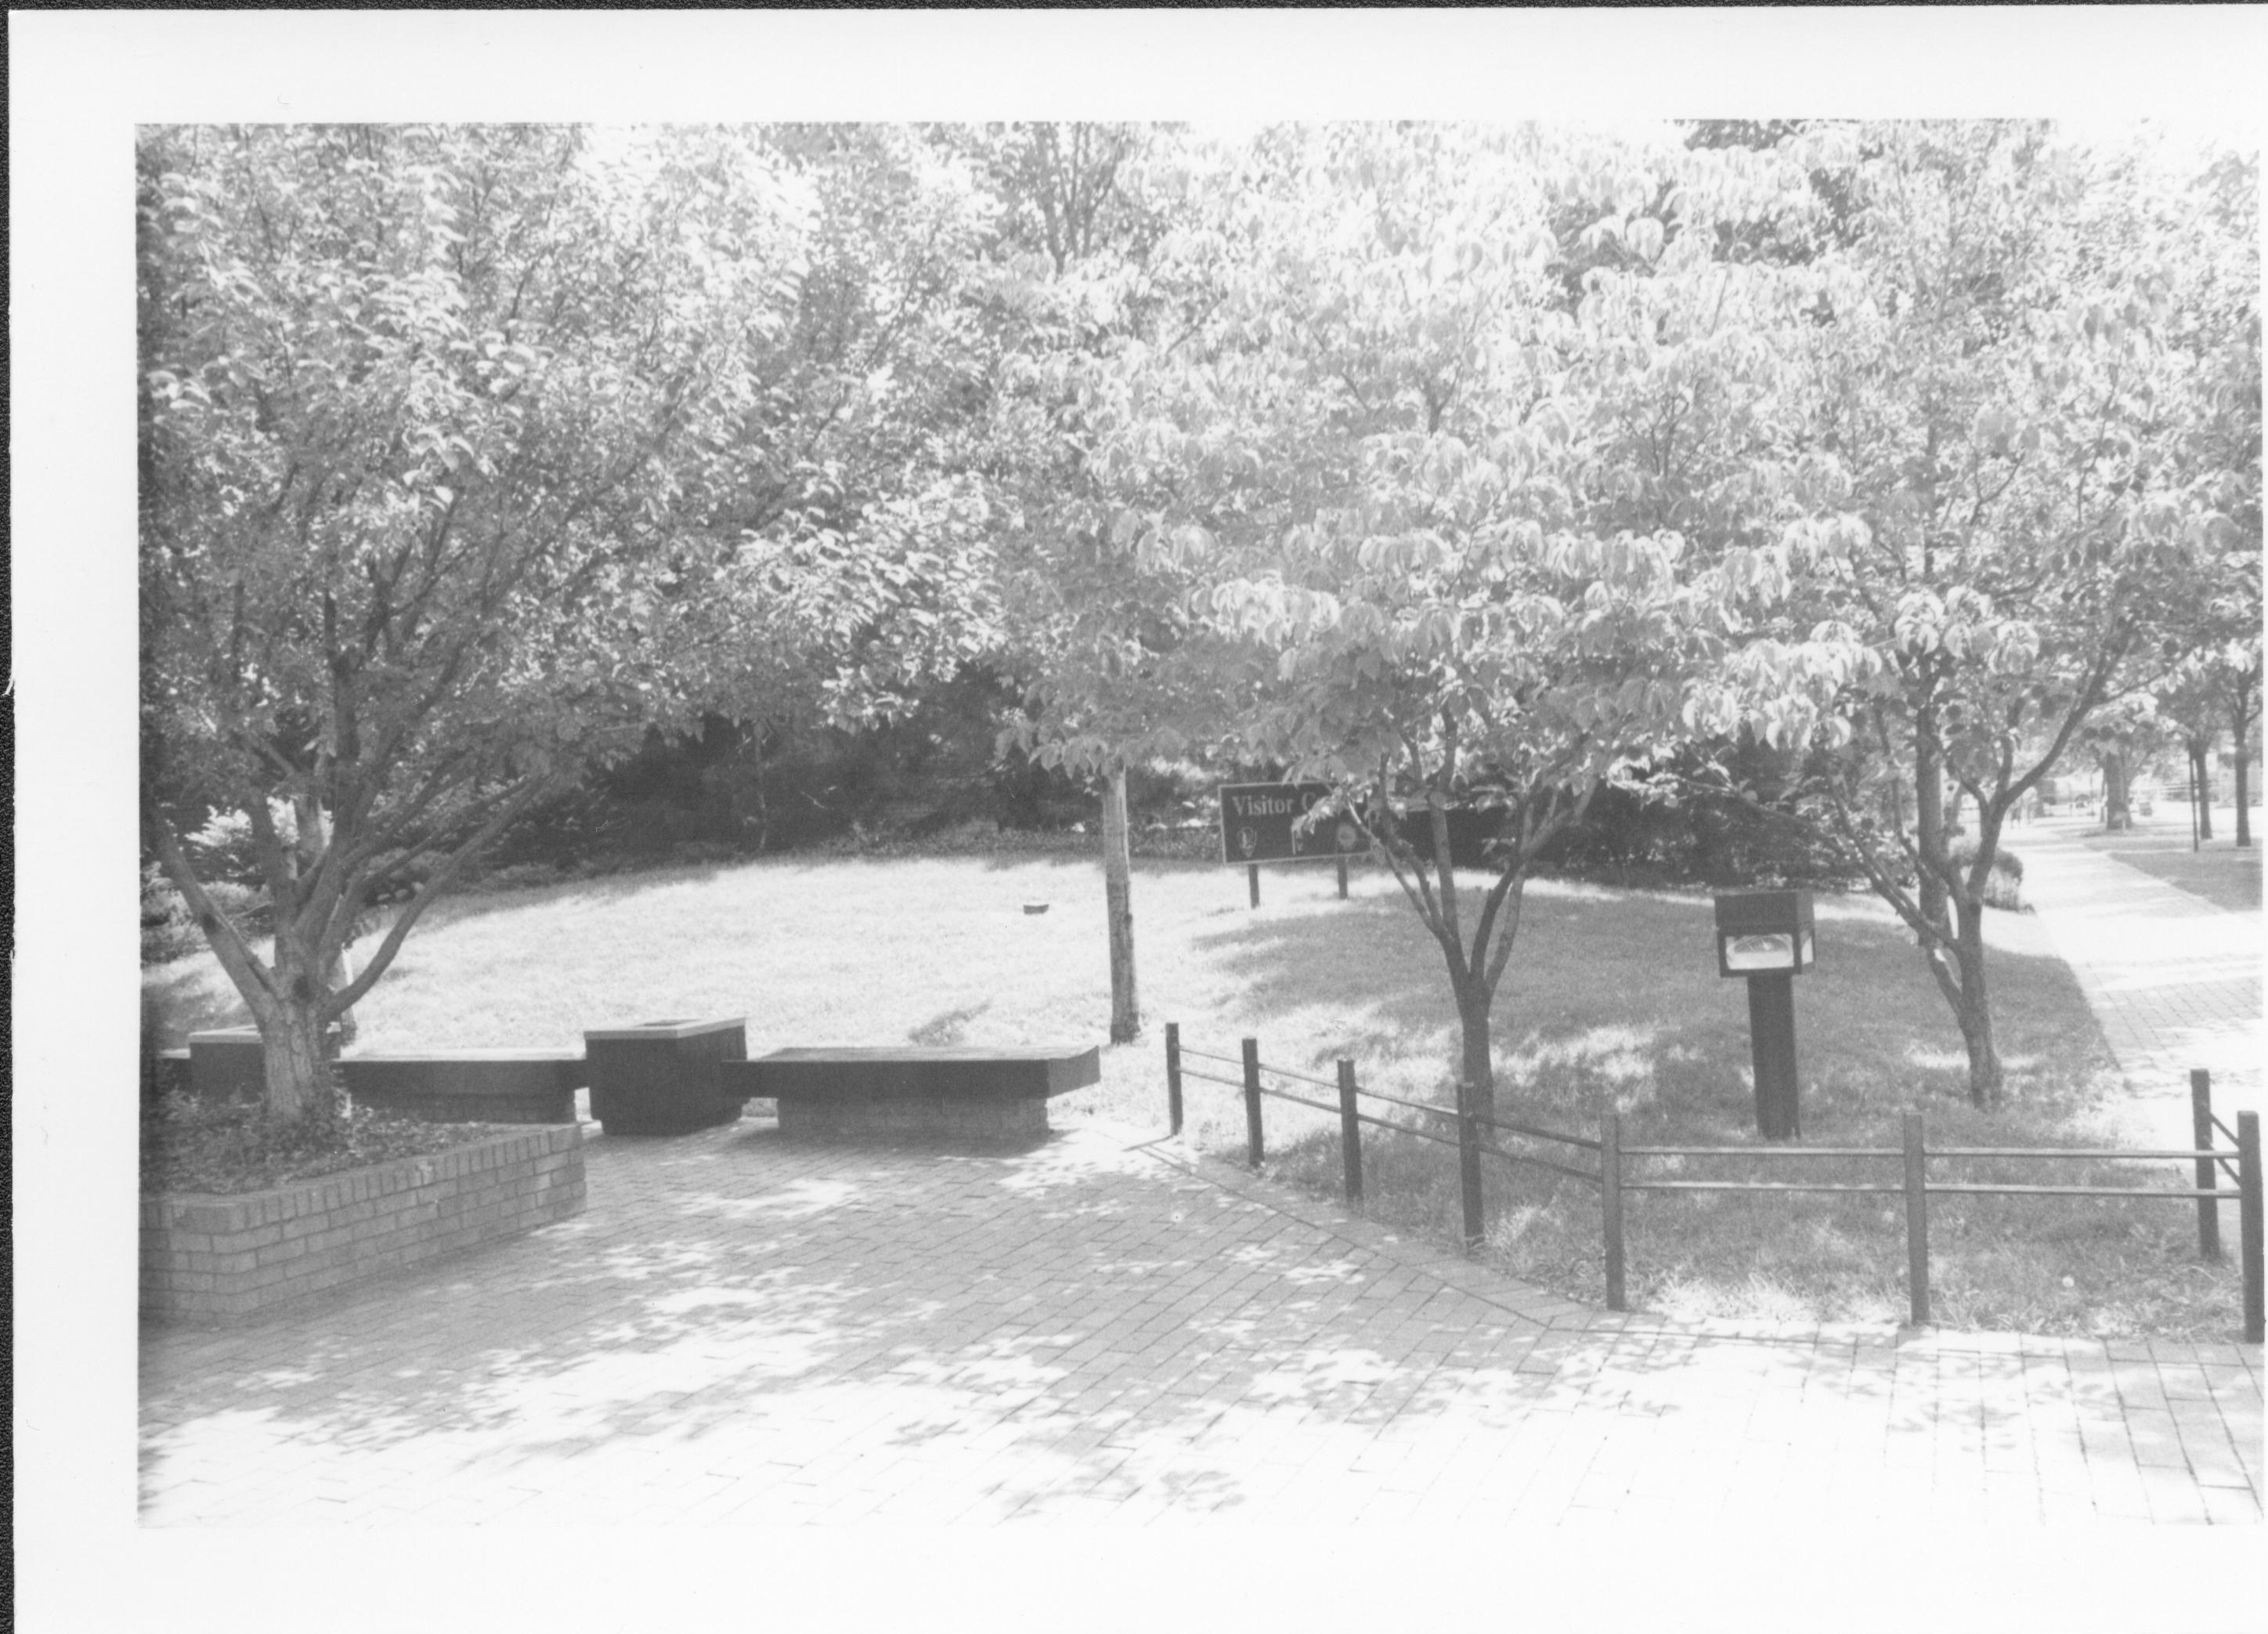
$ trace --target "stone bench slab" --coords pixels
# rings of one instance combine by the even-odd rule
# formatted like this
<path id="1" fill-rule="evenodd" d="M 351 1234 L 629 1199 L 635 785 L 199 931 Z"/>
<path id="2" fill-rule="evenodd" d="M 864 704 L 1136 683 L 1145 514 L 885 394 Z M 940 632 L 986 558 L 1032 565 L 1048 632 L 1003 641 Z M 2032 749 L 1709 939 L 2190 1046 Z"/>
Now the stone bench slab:
<path id="1" fill-rule="evenodd" d="M 356 1104 L 446 1122 L 556 1123 L 575 1122 L 575 1093 L 591 1081 L 582 1050 L 507 1048 L 357 1054 L 342 1056 L 339 1066 Z"/>
<path id="2" fill-rule="evenodd" d="M 743 1099 L 769 1098 L 777 1101 L 782 1134 L 806 1137 L 932 1137 L 988 1141 L 1037 1139 L 1047 1134 L 1046 1100 L 1101 1081 L 1099 1049 L 1042 1047 L 946 1047 L 804 1048 L 783 1049 L 754 1060 L 723 1064 L 725 1091 Z"/>

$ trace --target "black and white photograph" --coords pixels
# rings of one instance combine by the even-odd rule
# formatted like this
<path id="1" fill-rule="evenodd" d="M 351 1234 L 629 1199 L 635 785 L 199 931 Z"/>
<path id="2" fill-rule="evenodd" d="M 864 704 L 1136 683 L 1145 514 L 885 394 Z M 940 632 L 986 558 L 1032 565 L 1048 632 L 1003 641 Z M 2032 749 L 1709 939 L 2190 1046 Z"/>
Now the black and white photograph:
<path id="1" fill-rule="evenodd" d="M 26 1630 L 1389 1626 L 2231 1630 L 2257 1626 L 2263 1533 L 2261 12 L 2207 6 L 1476 11 L 11 12 L 11 510 L 17 828 L 13 1142 L 18 1601 Z"/>

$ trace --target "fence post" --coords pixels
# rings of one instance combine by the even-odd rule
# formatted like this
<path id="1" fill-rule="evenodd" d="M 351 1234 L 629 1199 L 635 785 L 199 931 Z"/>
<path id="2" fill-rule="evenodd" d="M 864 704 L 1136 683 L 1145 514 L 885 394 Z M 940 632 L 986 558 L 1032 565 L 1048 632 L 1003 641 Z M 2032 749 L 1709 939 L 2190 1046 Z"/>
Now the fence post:
<path id="1" fill-rule="evenodd" d="M 1603 1220 L 1607 1305 L 1609 1311 L 1625 1311 L 1624 1262 L 1618 1114 L 1603 1115 L 1601 1125 L 1601 1176 Z"/>
<path id="2" fill-rule="evenodd" d="M 1169 1021 L 1165 1027 L 1166 1069 L 1168 1101 L 1169 1134 L 1179 1136 L 1183 1127 L 1183 1091 L 1178 1023 Z"/>
<path id="3" fill-rule="evenodd" d="M 1354 1063 L 1349 1058 L 1340 1058 L 1336 1064 L 1341 1122 L 1344 1197 L 1349 1206 L 1359 1206 L 1363 1201 L 1362 1165 Z"/>
<path id="4" fill-rule="evenodd" d="M 1256 1169 L 1262 1166 L 1264 1155 L 1262 1122 L 1260 1071 L 1257 1039 L 1248 1037 L 1241 1040 L 1244 1095 L 1248 1128 L 1248 1161 L 1250 1167 Z"/>
<path id="5" fill-rule="evenodd" d="M 1927 1326 L 1930 1321 L 1925 1132 L 1922 1115 L 1909 1112 L 1903 1116 L 1905 1206 L 1908 1245 L 1911 1317 L 1915 1327 Z"/>
<path id="6" fill-rule="evenodd" d="M 2268 1318 L 2264 1318 L 2263 1167 L 2258 1113 L 2245 1110 L 2237 1114 L 2240 1205 L 2240 1248 L 2243 1292 L 2245 1343 L 2262 1343 Z"/>
<path id="7" fill-rule="evenodd" d="M 1256 909 L 1261 905 L 1260 872 L 1258 865 L 1248 865 L 1249 907 Z"/>
<path id="8" fill-rule="evenodd" d="M 1461 1079 L 1457 1091 L 1457 1108 L 1460 1188 L 1465 1252 L 1469 1255 L 1478 1251 L 1485 1240 L 1478 1126 L 1473 1106 L 1474 1097 L 1470 1084 Z"/>
<path id="9" fill-rule="evenodd" d="M 2197 1068 L 2190 1072 L 2195 1145 L 2200 1152 L 2211 1150 L 2214 1145 L 2211 1100 L 2211 1078 L 2209 1071 Z M 2222 1257 L 2218 1225 L 2218 1202 L 2213 1198 L 2200 1198 L 2198 1202 L 2199 1252 L 2207 1261 L 2220 1261 Z M 2210 1191 L 2217 1189 L 2217 1162 L 2210 1157 L 2201 1157 L 2196 1160 L 2196 1183 L 2198 1189 Z"/>

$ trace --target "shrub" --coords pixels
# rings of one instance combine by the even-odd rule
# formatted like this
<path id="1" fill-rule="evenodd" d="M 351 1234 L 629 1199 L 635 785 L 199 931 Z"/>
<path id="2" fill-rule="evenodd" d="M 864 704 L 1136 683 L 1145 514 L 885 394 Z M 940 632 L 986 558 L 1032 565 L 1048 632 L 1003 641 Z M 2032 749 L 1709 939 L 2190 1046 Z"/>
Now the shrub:
<path id="1" fill-rule="evenodd" d="M 225 880 L 249 887 L 260 885 L 262 879 L 248 814 L 242 812 L 215 811 L 201 828 L 186 836 L 185 843 L 192 854 L 201 879 Z M 285 802 L 271 801 L 270 813 L 279 838 L 288 846 L 296 840 L 296 818 L 291 807 Z"/>
<path id="2" fill-rule="evenodd" d="M 141 958 L 144 963 L 156 963 L 187 955 L 202 946 L 202 937 L 195 926 L 187 903 L 156 864 L 144 866 L 141 887 Z"/>
<path id="3" fill-rule="evenodd" d="M 1985 884 L 1985 901 L 1987 907 L 2012 911 L 2023 911 L 2020 889 L 2023 876 L 2023 865 L 2019 856 L 2002 848 L 1996 848 Z M 1957 841 L 1948 853 L 1955 868 L 1964 871 L 1973 865 L 1977 847 L 1972 838 Z"/>
<path id="4" fill-rule="evenodd" d="M 141 957 L 144 963 L 161 962 L 200 951 L 207 945 L 189 907 L 157 864 L 144 866 L 141 890 Z M 268 934 L 274 928 L 266 891 L 219 878 L 206 883 L 207 893 L 236 927 L 247 937 Z"/>

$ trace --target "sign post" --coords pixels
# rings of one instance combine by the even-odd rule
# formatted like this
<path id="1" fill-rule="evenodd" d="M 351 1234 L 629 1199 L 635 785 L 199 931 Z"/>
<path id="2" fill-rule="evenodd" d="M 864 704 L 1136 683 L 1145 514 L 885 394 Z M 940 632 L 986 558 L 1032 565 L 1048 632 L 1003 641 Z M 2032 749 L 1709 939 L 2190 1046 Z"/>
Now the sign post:
<path id="1" fill-rule="evenodd" d="M 1339 869 L 1340 895 L 1345 896 L 1346 859 L 1365 849 L 1361 829 L 1350 817 L 1307 821 L 1312 808 L 1332 797 L 1331 785 L 1321 783 L 1223 784 L 1219 793 L 1224 862 L 1247 867 L 1251 906 L 1259 907 L 1259 864 L 1264 861 L 1336 861 Z"/>
<path id="2" fill-rule="evenodd" d="M 1720 976 L 1743 975 L 1748 983 L 1756 1101 L 1759 1132 L 1768 1139 L 1792 1139 L 1800 1133 L 1792 975 L 1813 967 L 1815 950 L 1812 897 L 1807 891 L 1762 891 L 1716 896 L 1715 911 Z"/>

